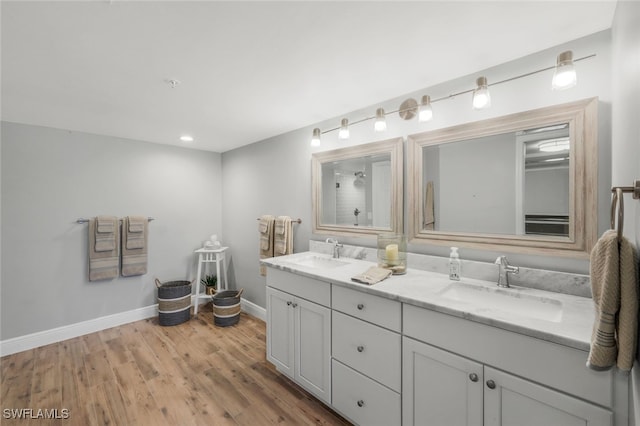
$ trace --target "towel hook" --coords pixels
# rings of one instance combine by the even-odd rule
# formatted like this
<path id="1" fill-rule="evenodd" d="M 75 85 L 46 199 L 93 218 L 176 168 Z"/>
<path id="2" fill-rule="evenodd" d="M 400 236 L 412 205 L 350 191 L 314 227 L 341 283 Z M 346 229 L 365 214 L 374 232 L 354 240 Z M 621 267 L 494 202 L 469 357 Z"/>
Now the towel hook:
<path id="1" fill-rule="evenodd" d="M 619 241 L 622 239 L 624 220 L 624 201 L 623 192 L 622 188 L 617 187 L 612 197 L 611 212 L 610 216 L 611 222 L 611 229 L 617 229 L 617 237 Z M 617 211 L 617 228 L 616 225 L 616 219 L 615 215 L 616 211 L 616 204 L 618 208 Z"/>

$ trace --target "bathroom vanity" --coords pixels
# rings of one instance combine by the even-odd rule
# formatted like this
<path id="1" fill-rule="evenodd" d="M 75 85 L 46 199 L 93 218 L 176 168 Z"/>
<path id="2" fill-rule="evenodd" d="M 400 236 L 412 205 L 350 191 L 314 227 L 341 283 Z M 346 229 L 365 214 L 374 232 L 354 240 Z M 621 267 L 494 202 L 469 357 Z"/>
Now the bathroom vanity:
<path id="1" fill-rule="evenodd" d="M 594 315 L 592 299 L 522 287 L 498 289 L 494 283 L 473 279 L 450 281 L 447 275 L 409 268 L 406 275 L 394 276 L 372 286 L 352 282 L 350 278 L 375 264 L 351 258 L 334 259 L 329 255 L 307 252 L 262 261 L 267 267 L 267 358 L 280 371 L 352 422 L 363 425 L 564 425 L 628 425 L 628 377 L 615 371 L 595 372 L 586 367 Z"/>

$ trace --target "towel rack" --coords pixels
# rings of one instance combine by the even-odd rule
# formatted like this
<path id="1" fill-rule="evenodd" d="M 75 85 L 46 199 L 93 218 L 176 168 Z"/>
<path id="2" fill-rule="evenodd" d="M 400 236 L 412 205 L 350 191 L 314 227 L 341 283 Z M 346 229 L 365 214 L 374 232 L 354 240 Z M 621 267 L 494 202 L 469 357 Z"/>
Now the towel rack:
<path id="1" fill-rule="evenodd" d="M 640 199 L 640 180 L 634 180 L 633 186 L 614 186 L 611 190 L 613 194 L 611 208 L 610 217 L 611 229 L 616 229 L 618 240 L 622 240 L 624 221 L 624 202 L 623 193 L 633 193 L 633 199 Z M 617 228 L 616 225 L 616 215 L 617 217 Z M 617 208 L 617 216 L 616 213 L 616 206 Z"/>
<path id="2" fill-rule="evenodd" d="M 301 224 L 302 222 L 303 221 L 299 218 L 297 219 L 292 219 L 292 223 L 296 223 Z M 260 218 L 257 218 L 257 220 L 260 220 Z"/>
<path id="3" fill-rule="evenodd" d="M 76 220 L 76 223 L 81 224 L 88 223 L 90 219 L 80 218 Z M 147 218 L 149 222 L 154 220 L 154 218 L 153 217 L 149 217 Z M 121 221 L 122 221 L 122 219 L 118 219 Z"/>

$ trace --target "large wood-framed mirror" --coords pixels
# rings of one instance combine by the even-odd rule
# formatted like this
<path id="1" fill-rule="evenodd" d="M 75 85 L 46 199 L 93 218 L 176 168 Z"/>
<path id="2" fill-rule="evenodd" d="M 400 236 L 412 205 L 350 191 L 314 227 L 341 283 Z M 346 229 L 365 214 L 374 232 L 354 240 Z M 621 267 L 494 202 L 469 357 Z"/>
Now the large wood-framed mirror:
<path id="1" fill-rule="evenodd" d="M 597 97 L 580 101 L 528 111 L 408 136 L 408 153 L 409 235 L 412 243 L 461 246 L 513 252 L 567 256 L 581 258 L 588 257 L 597 237 Z"/>
<path id="2" fill-rule="evenodd" d="M 381 232 L 403 232 L 403 142 L 402 137 L 388 140 L 316 153 L 312 154 L 312 199 L 313 233 L 340 235 L 375 235 Z"/>

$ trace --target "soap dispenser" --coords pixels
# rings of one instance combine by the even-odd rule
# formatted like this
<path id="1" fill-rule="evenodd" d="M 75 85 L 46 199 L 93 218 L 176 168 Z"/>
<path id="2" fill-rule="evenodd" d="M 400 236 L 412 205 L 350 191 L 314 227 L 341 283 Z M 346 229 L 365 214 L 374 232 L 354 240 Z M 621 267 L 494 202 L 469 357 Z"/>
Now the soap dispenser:
<path id="1" fill-rule="evenodd" d="M 460 280 L 461 266 L 461 262 L 459 258 L 458 249 L 457 247 L 451 247 L 450 257 L 449 262 L 449 276 L 450 280 L 454 280 L 458 281 Z"/>

